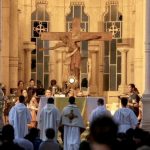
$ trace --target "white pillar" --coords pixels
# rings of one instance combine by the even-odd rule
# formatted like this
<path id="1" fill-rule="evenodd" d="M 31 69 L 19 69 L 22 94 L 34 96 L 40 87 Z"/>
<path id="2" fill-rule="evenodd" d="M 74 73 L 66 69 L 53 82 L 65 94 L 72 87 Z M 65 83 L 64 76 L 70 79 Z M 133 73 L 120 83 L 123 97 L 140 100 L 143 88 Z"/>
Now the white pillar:
<path id="1" fill-rule="evenodd" d="M 89 53 L 91 54 L 89 54 L 91 57 L 91 78 L 89 84 L 89 91 L 90 95 L 95 96 L 97 96 L 98 92 L 97 89 L 98 91 L 98 86 L 97 88 L 98 83 L 96 82 L 98 82 L 97 78 L 98 66 L 98 57 L 97 59 L 98 54 L 99 46 L 97 42 L 93 41 L 89 42 Z"/>
<path id="2" fill-rule="evenodd" d="M 128 44 L 124 43 L 119 43 L 121 44 L 117 44 L 117 48 L 119 52 L 120 50 L 121 54 L 121 84 L 119 85 L 119 89 L 118 89 L 121 94 L 128 92 L 127 91 L 127 53 L 129 50 Z"/>
<path id="3" fill-rule="evenodd" d="M 142 73 L 144 71 L 143 68 L 144 67 L 143 64 L 144 64 L 143 61 L 143 55 L 144 53 L 142 52 L 144 40 L 144 36 L 143 31 L 144 26 L 143 19 L 144 15 L 144 11 L 143 7 L 144 3 L 145 0 L 136 0 L 135 7 L 136 8 L 135 15 L 135 37 L 134 52 L 133 54 L 134 58 L 134 81 L 133 81 L 140 92 L 143 92 L 143 79 L 144 77 Z M 129 21 L 131 25 L 132 22 Z M 137 75 L 138 73 L 138 77 Z M 140 20 L 142 21 L 139 21 Z"/>
<path id="4" fill-rule="evenodd" d="M 32 2 L 33 1 L 27 0 L 25 0 L 24 3 L 24 24 L 23 28 L 24 34 L 23 32 L 24 37 L 24 41 L 32 41 L 30 40 L 31 38 L 31 17 L 32 9 L 31 11 L 32 5 L 31 1 Z"/>
<path id="5" fill-rule="evenodd" d="M 1 31 L 2 27 L 2 0 L 0 0 L 0 21 L 1 19 L 0 23 L 0 69 L 1 67 L 2 66 L 1 59 L 2 59 L 1 56 L 1 45 L 2 39 L 1 41 L 2 37 L 1 34 L 2 36 L 2 29 Z M 2 75 L 1 68 L 0 71 L 0 83 L 2 80 Z"/>
<path id="6" fill-rule="evenodd" d="M 10 32 L 9 34 L 10 30 L 10 25 L 9 27 L 10 21 L 9 15 L 10 13 L 10 1 L 3 0 L 2 3 L 2 13 L 3 13 L 1 22 L 2 24 L 2 33 L 1 37 L 2 35 L 1 48 L 1 54 L 0 61 L 1 65 L 0 69 L 1 73 L 0 82 L 1 82 L 6 85 L 6 91 L 8 95 L 9 91 L 9 48 Z"/>
<path id="7" fill-rule="evenodd" d="M 149 27 L 150 21 L 150 0 L 146 0 L 145 6 L 146 5 L 145 22 L 146 27 L 145 28 L 145 88 L 142 100 L 143 104 L 143 115 L 142 124 L 142 128 L 148 131 L 150 131 L 150 116 L 149 118 L 150 112 L 150 33 L 149 35 L 150 31 L 150 25 Z"/>

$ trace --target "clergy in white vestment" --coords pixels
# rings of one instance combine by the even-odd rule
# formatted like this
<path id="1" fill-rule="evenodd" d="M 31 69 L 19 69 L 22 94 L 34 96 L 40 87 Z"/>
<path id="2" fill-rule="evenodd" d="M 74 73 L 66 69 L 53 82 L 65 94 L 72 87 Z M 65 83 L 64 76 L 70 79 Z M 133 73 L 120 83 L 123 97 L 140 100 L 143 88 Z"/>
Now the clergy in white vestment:
<path id="1" fill-rule="evenodd" d="M 49 98 L 48 98 L 46 106 L 43 108 L 40 114 L 38 125 L 38 127 L 40 130 L 40 137 L 42 140 L 46 140 L 45 130 L 48 128 L 53 128 L 55 132 L 55 140 L 57 140 L 57 135 L 58 129 L 60 122 L 60 114 L 59 110 L 55 107 L 54 103 L 54 99 L 51 97 Z"/>
<path id="2" fill-rule="evenodd" d="M 25 101 L 25 97 L 21 95 L 19 98 L 19 104 L 18 102 L 15 106 L 14 105 L 11 109 L 9 113 L 9 123 L 14 127 L 15 133 L 15 138 L 23 138 L 28 132 L 28 130 L 27 123 L 28 125 L 31 121 L 31 116 L 30 112 L 27 107 L 26 107 L 24 103 Z"/>
<path id="3" fill-rule="evenodd" d="M 46 90 L 45 95 L 46 96 L 41 96 L 38 107 L 37 117 L 37 121 L 39 121 L 39 117 L 42 110 L 46 105 L 47 103 L 47 99 L 50 97 L 52 97 L 52 92 L 50 90 Z"/>
<path id="4" fill-rule="evenodd" d="M 97 100 L 97 104 L 98 106 L 91 112 L 90 119 L 90 123 L 97 118 L 103 116 L 111 116 L 111 114 L 109 110 L 108 111 L 104 105 L 104 99 L 100 98 Z"/>
<path id="5" fill-rule="evenodd" d="M 121 132 L 124 133 L 130 128 L 135 128 L 137 126 L 138 122 L 138 120 L 135 114 L 131 109 L 127 108 L 128 99 L 124 97 L 123 98 L 122 96 L 121 101 L 122 108 L 119 109 L 115 112 L 114 117 L 115 121 L 117 122 L 119 126 L 119 131 L 117 132 Z"/>
<path id="6" fill-rule="evenodd" d="M 64 108 L 62 113 L 61 120 L 61 126 L 63 127 L 64 131 L 64 140 L 63 138 L 64 142 L 64 150 L 77 150 L 79 149 L 80 141 L 80 135 L 82 130 L 83 132 L 85 128 L 82 117 L 81 116 L 80 110 L 79 109 L 75 103 L 75 99 L 72 95 L 69 99 L 69 102 L 70 104 Z"/>

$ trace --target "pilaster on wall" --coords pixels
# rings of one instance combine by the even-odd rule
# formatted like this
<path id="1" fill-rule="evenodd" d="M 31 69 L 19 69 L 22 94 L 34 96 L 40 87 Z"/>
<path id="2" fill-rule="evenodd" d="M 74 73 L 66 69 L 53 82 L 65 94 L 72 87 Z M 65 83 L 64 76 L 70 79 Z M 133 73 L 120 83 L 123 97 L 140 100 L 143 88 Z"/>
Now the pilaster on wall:
<path id="1" fill-rule="evenodd" d="M 9 93 L 9 88 L 8 90 L 9 86 L 9 39 L 10 35 L 9 30 L 10 32 L 10 25 L 9 27 L 10 21 L 9 15 L 10 11 L 10 1 L 8 0 L 3 0 L 2 3 L 2 14 L 3 14 L 1 19 L 2 27 L 2 32 L 1 37 L 2 35 L 1 48 L 1 52 L 0 61 L 1 65 L 0 69 L 1 73 L 0 82 L 2 82 L 6 87 L 6 92 Z"/>
<path id="2" fill-rule="evenodd" d="M 9 48 L 10 53 L 9 62 L 10 60 L 9 64 L 10 78 L 10 88 L 17 88 L 18 76 L 18 23 L 17 25 L 18 19 L 18 0 L 11 0 L 10 3 L 10 42 L 9 40 L 10 44 L 10 50 Z"/>
<path id="3" fill-rule="evenodd" d="M 122 52 L 121 53 L 121 84 L 119 85 L 119 89 L 118 89 L 121 95 L 122 94 L 123 94 L 127 92 L 127 53 L 129 50 L 129 44 L 127 43 L 118 43 L 117 46 L 118 51 Z"/>
<path id="4" fill-rule="evenodd" d="M 1 37 L 2 33 L 2 0 L 0 2 L 0 69 L 2 64 L 1 61 L 1 48 L 2 36 Z M 0 83 L 2 81 L 1 76 L 2 78 L 1 69 L 0 71 Z"/>
<path id="5" fill-rule="evenodd" d="M 136 5 L 135 20 L 135 43 L 134 56 L 133 54 L 134 58 L 134 82 L 141 93 L 142 91 L 143 93 L 143 66 L 144 68 L 143 63 L 143 59 L 144 55 L 143 51 L 144 36 L 143 30 L 144 26 L 143 19 L 144 13 L 143 4 L 144 6 L 144 2 L 143 0 L 141 1 L 136 1 Z M 140 20 L 142 21 L 139 21 Z"/>

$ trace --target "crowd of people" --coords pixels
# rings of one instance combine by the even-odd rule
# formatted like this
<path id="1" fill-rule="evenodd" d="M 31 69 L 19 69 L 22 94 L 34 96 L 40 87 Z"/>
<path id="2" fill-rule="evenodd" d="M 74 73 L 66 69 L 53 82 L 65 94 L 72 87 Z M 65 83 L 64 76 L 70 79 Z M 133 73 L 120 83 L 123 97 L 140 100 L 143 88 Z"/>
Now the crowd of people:
<path id="1" fill-rule="evenodd" d="M 128 89 L 129 93 L 128 97 L 119 97 L 121 107 L 113 114 L 108 110 L 107 110 L 104 99 L 100 98 L 97 101 L 97 107 L 91 112 L 89 122 L 90 122 L 90 126 L 86 140 L 81 142 L 81 135 L 86 129 L 80 110 L 76 104 L 76 99 L 72 94 L 68 99 L 68 105 L 61 111 L 56 107 L 55 102 L 53 95 L 54 90 L 53 86 L 46 90 L 42 88 L 37 88 L 33 79 L 30 79 L 30 86 L 24 90 L 23 81 L 18 81 L 18 88 L 17 92 L 18 98 L 14 105 L 8 113 L 8 120 L 5 124 L 2 129 L 2 134 L 0 138 L 0 149 L 5 150 L 13 149 L 36 150 L 83 150 L 83 149 L 90 150 L 128 150 L 150 150 L 150 133 L 143 130 L 140 127 L 142 117 L 141 104 L 139 93 L 137 89 L 134 84 L 129 84 Z M 37 95 L 38 91 L 41 95 L 45 94 L 45 98 L 38 100 Z M 58 140 L 58 132 L 61 138 L 61 144 Z M 56 87 L 56 82 L 54 82 L 54 86 Z"/>

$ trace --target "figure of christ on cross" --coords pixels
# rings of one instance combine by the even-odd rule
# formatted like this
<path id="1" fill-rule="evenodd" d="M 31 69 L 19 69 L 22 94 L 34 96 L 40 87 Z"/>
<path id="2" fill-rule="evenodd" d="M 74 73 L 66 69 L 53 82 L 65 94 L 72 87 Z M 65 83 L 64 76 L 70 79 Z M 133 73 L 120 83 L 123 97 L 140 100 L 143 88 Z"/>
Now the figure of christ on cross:
<path id="1" fill-rule="evenodd" d="M 41 48 L 38 50 L 54 50 L 61 47 L 67 47 L 67 58 L 70 58 L 70 75 L 74 75 L 79 82 L 80 72 L 81 57 L 80 52 L 80 42 L 83 41 L 99 40 L 103 41 L 107 40 L 111 40 L 112 38 L 112 34 L 110 33 L 92 32 L 91 33 L 87 32 L 80 32 L 80 21 L 78 18 L 74 18 L 72 24 L 72 31 L 70 32 L 45 32 L 41 33 L 41 39 L 44 40 L 56 41 L 60 41 L 62 42 L 58 42 L 55 46 L 48 48 Z"/>

